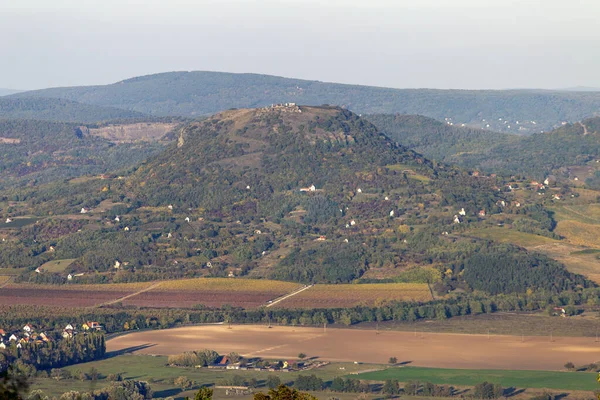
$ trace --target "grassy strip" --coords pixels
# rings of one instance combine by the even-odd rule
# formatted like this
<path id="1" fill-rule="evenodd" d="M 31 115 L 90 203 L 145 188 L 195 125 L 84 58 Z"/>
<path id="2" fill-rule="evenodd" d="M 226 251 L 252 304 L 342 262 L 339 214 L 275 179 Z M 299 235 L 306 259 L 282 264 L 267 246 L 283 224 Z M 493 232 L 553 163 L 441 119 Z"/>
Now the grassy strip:
<path id="1" fill-rule="evenodd" d="M 397 367 L 379 371 L 370 372 L 349 376 L 365 380 L 383 381 L 389 379 L 393 379 L 403 382 L 411 380 L 440 384 L 464 386 L 472 386 L 485 381 L 500 384 L 504 387 L 527 388 L 539 388 L 565 390 L 585 390 L 592 391 L 598 389 L 595 373 L 576 372 L 540 371 L 514 370 L 484 370 L 448 369 L 413 367 Z"/>

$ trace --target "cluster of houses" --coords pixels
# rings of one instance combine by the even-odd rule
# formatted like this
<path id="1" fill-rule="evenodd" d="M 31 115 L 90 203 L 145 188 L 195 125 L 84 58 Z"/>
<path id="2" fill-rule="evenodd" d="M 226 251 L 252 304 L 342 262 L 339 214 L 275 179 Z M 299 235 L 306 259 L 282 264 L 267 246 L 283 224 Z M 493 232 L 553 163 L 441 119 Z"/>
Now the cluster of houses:
<path id="1" fill-rule="evenodd" d="M 45 332 L 37 333 L 33 325 L 27 323 L 21 330 L 9 333 L 2 329 L 0 329 L 0 349 L 5 349 L 15 342 L 17 348 L 22 348 L 23 345 L 30 343 L 39 344 L 48 343 L 52 341 L 52 336 Z M 78 332 L 73 324 L 67 324 L 61 333 L 62 339 L 68 339 L 74 337 Z M 101 331 L 102 327 L 98 322 L 92 321 L 88 321 L 82 324 L 82 330 L 86 332 L 91 331 Z"/>
<path id="2" fill-rule="evenodd" d="M 221 357 L 213 364 L 206 368 L 213 369 L 240 370 L 263 371 L 268 371 L 272 372 L 279 371 L 284 372 L 308 370 L 310 369 L 319 368 L 329 364 L 330 363 L 324 361 L 312 362 L 307 362 L 296 360 L 284 360 L 276 364 L 271 364 L 269 367 L 259 366 L 260 360 L 246 360 L 239 362 L 234 362 L 226 355 Z"/>

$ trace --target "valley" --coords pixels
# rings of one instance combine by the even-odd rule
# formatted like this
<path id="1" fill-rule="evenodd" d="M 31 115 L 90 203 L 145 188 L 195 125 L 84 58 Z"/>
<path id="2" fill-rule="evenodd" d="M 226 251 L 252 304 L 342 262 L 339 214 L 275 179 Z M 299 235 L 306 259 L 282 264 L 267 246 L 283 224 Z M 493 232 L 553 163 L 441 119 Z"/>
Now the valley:
<path id="1" fill-rule="evenodd" d="M 543 140 L 537 135 L 518 137 L 441 124 L 420 118 L 376 116 L 373 121 L 387 124 L 390 134 L 342 107 L 314 107 L 286 104 L 254 109 L 228 110 L 200 121 L 172 120 L 128 120 L 88 124 L 5 122 L 2 145 L 14 152 L 14 165 L 7 164 L 0 213 L 5 223 L 0 226 L 0 309 L 4 315 L 1 328 L 13 332 L 26 323 L 42 327 L 96 321 L 111 338 L 106 351 L 117 354 L 114 363 L 132 356 L 123 353 L 166 355 L 197 349 L 198 344 L 221 352 L 236 351 L 247 357 L 292 358 L 304 350 L 341 366 L 353 361 L 382 365 L 395 352 L 416 367 L 508 370 L 489 378 L 506 383 L 511 370 L 560 370 L 566 361 L 585 366 L 596 362 L 597 308 L 600 303 L 596 206 L 594 122 L 586 122 L 586 157 L 573 158 L 571 153 L 538 159 L 540 168 L 518 170 L 506 156 L 502 161 L 514 173 L 495 172 L 481 163 L 452 165 L 456 157 L 494 156 L 493 148 Z M 572 141 L 579 129 L 575 124 L 544 135 L 554 141 Z M 98 160 L 93 169 L 60 167 L 64 149 L 71 148 L 73 166 Z M 21 156 L 38 146 L 44 164 L 30 157 L 30 170 L 20 171 Z M 443 383 L 434 370 L 419 370 L 437 382 Z M 561 389 L 554 385 L 543 386 L 532 378 L 531 388 Z M 41 132 L 35 144 L 24 132 Z M 43 142 L 54 136 L 55 151 Z M 569 167 L 556 168 L 558 158 Z M 433 160 L 412 149 L 427 151 Z M 157 385 L 171 391 L 172 384 Z"/>

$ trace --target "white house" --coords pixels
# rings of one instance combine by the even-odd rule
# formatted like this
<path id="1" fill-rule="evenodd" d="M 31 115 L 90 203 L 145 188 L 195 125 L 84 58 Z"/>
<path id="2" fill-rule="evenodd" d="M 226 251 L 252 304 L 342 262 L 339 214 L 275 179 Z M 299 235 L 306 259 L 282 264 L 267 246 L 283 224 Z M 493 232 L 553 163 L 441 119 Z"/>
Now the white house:
<path id="1" fill-rule="evenodd" d="M 119 269 L 121 266 L 121 262 L 117 260 L 115 260 L 114 268 L 117 269 Z"/>
<path id="2" fill-rule="evenodd" d="M 0 342 L 0 349 L 6 349 L 6 346 L 3 341 L 1 344 Z"/>
<path id="3" fill-rule="evenodd" d="M 119 222 L 120 222 L 120 217 L 117 215 L 114 220 L 114 221 Z"/>
<path id="4" fill-rule="evenodd" d="M 41 267 L 37 267 L 39 268 L 36 268 L 35 272 L 39 274 L 43 273 L 42 272 L 42 271 Z"/>
<path id="5" fill-rule="evenodd" d="M 389 214 L 390 217 L 393 217 L 394 215 L 394 210 L 391 210 Z"/>
<path id="6" fill-rule="evenodd" d="M 460 224 L 460 222 L 461 222 L 459 217 L 457 216 L 459 215 L 455 215 L 454 218 L 454 223 L 456 224 Z"/>
<path id="7" fill-rule="evenodd" d="M 8 218 L 7 218 L 5 222 L 7 224 L 12 222 L 12 219 Z"/>
<path id="8" fill-rule="evenodd" d="M 171 205 L 168 205 L 168 209 L 171 210 L 173 210 L 173 205 L 169 204 Z"/>
<path id="9" fill-rule="evenodd" d="M 172 238 L 172 234 L 170 231 L 167 236 L 168 238 Z"/>
<path id="10" fill-rule="evenodd" d="M 360 188 L 358 188 L 357 191 L 357 193 L 362 193 L 362 189 Z"/>
<path id="11" fill-rule="evenodd" d="M 466 212 L 464 208 L 461 208 L 460 212 L 459 210 L 459 215 L 464 216 L 466 216 Z"/>
<path id="12" fill-rule="evenodd" d="M 387 195 L 385 198 L 386 201 L 389 201 L 389 197 Z"/>
<path id="13" fill-rule="evenodd" d="M 124 230 L 125 231 L 127 232 L 131 230 L 130 229 L 129 227 L 125 227 Z"/>
<path id="14" fill-rule="evenodd" d="M 309 187 L 307 188 L 301 188 L 300 191 L 303 192 L 315 192 L 316 190 L 316 188 L 314 184 Z"/>
<path id="15" fill-rule="evenodd" d="M 356 224 L 355 220 L 351 220 L 350 223 L 351 226 L 355 226 Z"/>
<path id="16" fill-rule="evenodd" d="M 68 274 L 67 278 L 69 281 L 73 280 L 73 275 L 72 274 Z"/>
<path id="17" fill-rule="evenodd" d="M 184 219 L 186 220 L 184 221 L 189 223 L 190 222 L 190 218 L 188 217 L 187 217 Z"/>
<path id="18" fill-rule="evenodd" d="M 13 334 L 9 337 L 9 341 L 17 341 L 18 339 L 15 334 Z"/>
<path id="19" fill-rule="evenodd" d="M 27 324 L 23 327 L 23 331 L 28 332 L 26 333 L 31 333 L 33 330 L 33 326 L 29 324 Z"/>
<path id="20" fill-rule="evenodd" d="M 83 214 L 88 213 L 89 210 L 85 208 L 81 208 L 80 213 Z"/>

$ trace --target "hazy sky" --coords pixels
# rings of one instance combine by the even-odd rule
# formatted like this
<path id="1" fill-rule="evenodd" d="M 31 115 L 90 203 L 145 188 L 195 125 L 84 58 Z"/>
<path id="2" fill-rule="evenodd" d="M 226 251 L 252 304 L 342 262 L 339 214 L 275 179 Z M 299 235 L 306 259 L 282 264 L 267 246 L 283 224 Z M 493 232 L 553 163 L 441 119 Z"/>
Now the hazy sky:
<path id="1" fill-rule="evenodd" d="M 177 70 L 206 70 L 236 72 L 252 72 L 326 81 L 396 87 L 467 88 L 558 88 L 582 85 L 600 87 L 600 23 L 600 0 L 592 0 L 254 0 L 0 0 L 0 87 L 23 89 L 91 84 L 105 84 L 140 75 Z"/>

